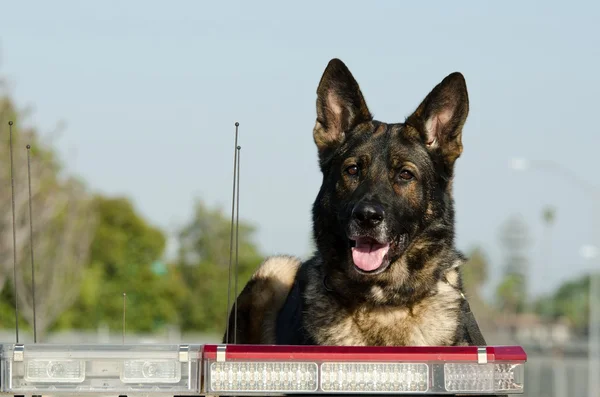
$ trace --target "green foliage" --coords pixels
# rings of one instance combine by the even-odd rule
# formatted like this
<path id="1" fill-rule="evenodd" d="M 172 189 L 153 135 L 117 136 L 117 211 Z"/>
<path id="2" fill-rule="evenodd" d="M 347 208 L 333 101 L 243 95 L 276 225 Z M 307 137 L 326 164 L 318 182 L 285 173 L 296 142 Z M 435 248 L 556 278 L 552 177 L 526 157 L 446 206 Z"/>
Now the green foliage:
<path id="1" fill-rule="evenodd" d="M 220 209 L 210 209 L 200 201 L 196 202 L 193 219 L 179 232 L 180 258 L 171 264 L 161 262 L 166 240 L 162 230 L 147 223 L 126 198 L 112 198 L 98 195 L 89 200 L 84 186 L 71 176 L 65 174 L 52 145 L 40 139 L 35 129 L 24 127 L 25 112 L 17 110 L 9 97 L 0 91 L 0 130 L 3 143 L 0 172 L 0 251 L 0 327 L 14 328 L 14 297 L 12 285 L 12 226 L 9 165 L 8 140 L 8 121 L 13 120 L 13 144 L 15 155 L 18 239 L 19 299 L 24 320 L 20 318 L 20 328 L 27 329 L 31 320 L 31 273 L 28 266 L 28 239 L 23 238 L 28 232 L 28 212 L 25 144 L 31 144 L 32 170 L 35 184 L 33 206 L 36 219 L 34 234 L 40 267 L 35 271 L 38 287 L 38 332 L 42 321 L 44 329 L 94 329 L 104 323 L 117 332 L 121 331 L 124 297 L 126 292 L 127 326 L 128 331 L 155 331 L 168 324 L 180 325 L 185 330 L 222 332 L 226 317 L 231 235 L 229 217 Z M 255 232 L 254 226 L 240 221 L 239 229 L 238 286 L 242 288 L 262 258 L 252 239 Z M 65 259 L 74 265 L 61 266 Z M 74 226 L 87 225 L 87 231 Z"/>
<path id="2" fill-rule="evenodd" d="M 174 264 L 160 263 L 165 246 L 165 235 L 158 229 L 150 225 L 137 214 L 132 205 L 127 199 L 96 196 L 94 206 L 99 218 L 91 248 L 91 264 L 87 269 L 81 285 L 80 297 L 72 309 L 64 313 L 57 324 L 57 328 L 67 328 L 92 329 L 104 323 L 117 332 L 122 328 L 123 295 L 126 291 L 127 331 L 155 332 L 163 326 L 174 324 L 181 326 L 182 330 L 222 332 L 225 322 L 227 299 L 230 227 L 230 222 L 220 209 L 209 209 L 199 200 L 195 207 L 194 217 L 179 233 L 181 244 L 179 259 Z M 255 228 L 240 221 L 239 232 L 239 268 L 238 285 L 242 288 L 262 259 L 251 238 Z"/>
<path id="3" fill-rule="evenodd" d="M 14 329 L 15 325 L 15 303 L 13 291 L 12 281 L 8 280 L 0 292 L 0 328 L 9 329 Z M 22 310 L 19 311 L 19 328 L 20 332 L 24 330 L 30 330 L 31 328 L 22 314 Z"/>
<path id="4" fill-rule="evenodd" d="M 527 279 L 529 262 L 527 253 L 530 243 L 529 229 L 521 216 L 511 216 L 504 224 L 501 229 L 500 240 L 503 246 L 505 260 L 503 276 L 496 288 L 496 298 L 498 309 L 510 313 L 522 313 L 528 309 Z"/>
<path id="5" fill-rule="evenodd" d="M 466 297 L 479 325 L 483 330 L 492 328 L 494 321 L 494 314 L 490 307 L 481 294 L 481 290 L 483 286 L 488 281 L 489 262 L 484 250 L 480 247 L 475 247 L 467 254 L 468 260 L 461 268 L 464 291 Z"/>
<path id="6" fill-rule="evenodd" d="M 36 292 L 36 319 L 38 337 L 42 338 L 49 327 L 64 310 L 71 306 L 77 295 L 83 265 L 87 262 L 89 243 L 94 216 L 89 210 L 89 197 L 84 184 L 64 171 L 53 147 L 42 139 L 34 128 L 26 126 L 26 112 L 19 111 L 8 96 L 0 92 L 0 136 L 2 140 L 0 161 L 0 288 L 10 285 L 10 300 L 18 302 L 20 313 L 26 321 L 19 321 L 19 326 L 24 329 L 33 323 L 33 296 L 30 250 L 30 204 L 34 218 L 32 229 L 34 242 L 36 283 L 39 287 Z M 13 207 L 14 211 L 14 232 L 17 238 L 13 246 Z M 15 283 L 19 295 L 15 298 L 12 287 Z M 16 255 L 16 279 L 14 275 L 14 259 Z M 28 169 L 31 169 L 31 179 L 28 178 Z M 4 314 L 5 305 L 0 308 Z"/>
<path id="7" fill-rule="evenodd" d="M 193 217 L 189 223 L 183 227 L 179 233 L 180 250 L 179 255 L 179 262 L 183 264 L 193 264 L 206 263 L 227 269 L 230 258 L 231 218 L 225 214 L 222 208 L 208 208 L 203 202 L 198 200 L 195 204 Z M 252 267 L 259 255 L 257 248 L 253 240 L 253 236 L 256 231 L 255 227 L 240 220 L 237 231 L 233 229 L 234 247 L 236 232 L 238 236 L 239 266 L 242 271 L 248 266 Z"/>
<path id="8" fill-rule="evenodd" d="M 178 265 L 187 286 L 187 296 L 182 303 L 180 311 L 183 319 L 181 324 L 183 330 L 197 330 L 222 333 L 226 323 L 228 282 L 229 272 L 228 267 L 230 255 L 231 222 L 221 208 L 211 209 L 207 208 L 200 200 L 195 206 L 195 212 L 192 221 L 181 230 L 180 237 L 180 249 Z M 239 228 L 238 283 L 238 294 L 262 259 L 252 238 L 256 228 L 240 220 Z M 233 298 L 235 276 L 232 271 L 231 284 L 231 293 L 230 307 L 233 303 Z M 233 244 L 235 248 L 235 228 Z M 232 258 L 235 266 L 235 253 Z"/>
<path id="9" fill-rule="evenodd" d="M 74 307 L 65 313 L 59 320 L 58 327 L 94 328 L 103 323 L 107 324 L 111 329 L 121 329 L 124 300 L 123 293 L 126 293 L 127 320 L 127 329 L 133 331 L 153 331 L 167 324 L 175 324 L 179 322 L 178 301 L 184 297 L 182 278 L 176 268 L 168 267 L 165 275 L 154 274 L 152 264 L 161 259 L 165 245 L 165 235 L 157 228 L 150 225 L 136 213 L 131 202 L 124 198 L 110 198 L 97 196 L 94 201 L 94 207 L 99 219 L 92 242 L 90 259 L 91 265 L 87 268 L 81 287 L 80 297 Z"/>
<path id="10" fill-rule="evenodd" d="M 142 269 L 150 267 L 151 263 L 162 256 L 166 241 L 164 234 L 159 229 L 149 225 L 135 211 L 131 202 L 124 198 L 107 198 L 98 196 L 95 201 L 96 210 L 99 215 L 99 222 L 91 248 L 91 254 L 92 262 L 102 263 L 105 267 L 107 279 L 127 279 L 136 274 Z"/>
<path id="11" fill-rule="evenodd" d="M 545 207 L 542 213 L 542 218 L 545 224 L 549 226 L 553 225 L 555 221 L 556 217 L 556 209 L 552 207 L 548 206 L 546 207 Z"/>
<path id="12" fill-rule="evenodd" d="M 467 289 L 478 293 L 480 288 L 484 285 L 488 277 L 488 268 L 489 266 L 487 258 L 481 247 L 474 247 L 469 253 L 467 263 L 462 268 L 462 276 L 465 287 Z"/>
<path id="13" fill-rule="evenodd" d="M 566 318 L 575 329 L 584 332 L 588 326 L 589 308 L 590 276 L 587 275 L 576 279 L 567 281 L 560 286 L 553 294 L 541 298 L 536 301 L 534 308 L 536 313 L 546 318 L 555 320 L 559 318 Z"/>
<path id="14" fill-rule="evenodd" d="M 28 220 L 26 144 L 31 144 L 32 172 L 34 179 L 33 197 L 37 200 L 36 186 L 39 191 L 39 195 L 46 196 L 49 191 L 55 191 L 58 183 L 58 178 L 61 168 L 54 150 L 48 143 L 43 141 L 36 130 L 25 125 L 27 117 L 25 112 L 17 109 L 11 98 L 3 90 L 2 80 L 0 78 L 0 292 L 6 284 L 7 279 L 12 278 L 13 268 L 12 212 L 12 196 L 11 179 L 14 179 L 15 210 L 17 221 L 17 235 L 28 226 Z M 11 175 L 10 136 L 11 138 L 9 123 L 12 122 L 13 170 Z M 25 248 L 20 245 L 17 249 L 17 260 L 26 256 L 20 251 Z"/>
<path id="15" fill-rule="evenodd" d="M 506 273 L 496 289 L 496 294 L 498 302 L 498 308 L 503 311 L 511 313 L 521 313 L 525 311 L 527 298 L 524 293 L 525 289 L 524 279 L 521 274 L 513 273 Z"/>

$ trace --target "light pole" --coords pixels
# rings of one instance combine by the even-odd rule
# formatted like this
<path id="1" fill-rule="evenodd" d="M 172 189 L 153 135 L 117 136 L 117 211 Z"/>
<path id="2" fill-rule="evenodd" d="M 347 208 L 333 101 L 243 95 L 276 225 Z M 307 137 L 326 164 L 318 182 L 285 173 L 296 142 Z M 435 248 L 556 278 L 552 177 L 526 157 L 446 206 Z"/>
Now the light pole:
<path id="1" fill-rule="evenodd" d="M 588 396 L 593 397 L 600 396 L 600 278 L 595 267 L 590 272 L 589 303 L 588 346 Z M 593 232 L 593 239 L 595 246 L 588 246 L 586 251 L 592 251 L 596 252 L 600 247 L 600 189 L 596 186 L 590 184 L 568 169 L 553 161 L 545 160 L 532 161 L 521 158 L 515 158 L 510 161 L 510 166 L 513 170 L 522 171 L 529 169 L 534 169 L 557 172 L 576 185 L 592 200 Z M 590 257 L 595 257 L 596 255 L 586 255 Z"/>

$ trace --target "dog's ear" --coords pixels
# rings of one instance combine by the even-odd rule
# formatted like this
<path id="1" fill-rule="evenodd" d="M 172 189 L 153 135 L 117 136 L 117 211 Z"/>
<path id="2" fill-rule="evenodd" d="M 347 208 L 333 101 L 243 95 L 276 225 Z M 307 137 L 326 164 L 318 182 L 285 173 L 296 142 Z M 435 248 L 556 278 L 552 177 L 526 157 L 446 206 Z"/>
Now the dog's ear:
<path id="1" fill-rule="evenodd" d="M 327 150 L 335 147 L 343 142 L 347 133 L 351 131 L 358 124 L 372 120 L 372 116 L 368 109 L 358 84 L 345 64 L 340 59 L 332 59 L 327 66 L 320 81 L 317 91 L 317 119 L 313 134 L 314 139 L 320 154 Z"/>
<path id="2" fill-rule="evenodd" d="M 469 111 L 469 99 L 465 80 L 462 74 L 458 72 L 454 72 L 446 77 L 430 92 L 412 115 L 407 118 L 407 123 L 418 129 L 425 144 L 429 150 L 440 152 L 447 164 L 451 166 L 462 153 L 462 129 Z"/>

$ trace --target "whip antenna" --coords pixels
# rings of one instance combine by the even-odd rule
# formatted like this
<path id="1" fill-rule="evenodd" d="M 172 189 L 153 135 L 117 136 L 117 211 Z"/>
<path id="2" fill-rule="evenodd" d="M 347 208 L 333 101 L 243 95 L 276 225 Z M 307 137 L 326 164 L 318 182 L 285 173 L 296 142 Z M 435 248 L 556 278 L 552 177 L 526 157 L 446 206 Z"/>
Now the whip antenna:
<path id="1" fill-rule="evenodd" d="M 36 289 L 35 276 L 34 255 L 33 234 L 32 200 L 31 185 L 31 176 L 30 155 L 30 151 L 31 147 L 29 144 L 26 146 L 27 152 L 27 161 L 28 183 L 29 216 L 30 236 L 30 249 L 31 261 L 32 283 L 32 295 L 33 317 L 33 321 L 34 343 L 37 343 L 37 337 L 36 314 L 36 302 L 35 293 Z"/>
<path id="2" fill-rule="evenodd" d="M 12 203 L 12 209 L 13 255 L 14 288 L 15 310 L 15 321 L 16 343 L 19 343 L 19 327 L 18 304 L 17 281 L 17 262 L 16 229 L 15 203 L 14 182 L 13 148 L 12 131 L 13 121 L 9 121 L 9 136 L 10 158 L 11 183 Z"/>
<path id="3" fill-rule="evenodd" d="M 239 122 L 235 122 L 235 135 L 234 156 L 233 179 L 232 207 L 231 221 L 230 240 L 230 254 L 229 261 L 228 278 L 227 301 L 227 307 L 226 336 L 225 340 L 227 344 L 229 341 L 229 310 L 230 306 L 231 284 L 231 275 L 233 255 L 233 240 L 234 230 L 233 230 L 235 210 L 236 184 L 237 169 L 238 133 Z"/>
<path id="4" fill-rule="evenodd" d="M 125 340 L 126 324 L 126 294 L 124 291 L 123 296 L 123 312 L 122 329 L 123 327 L 122 334 L 122 343 L 125 344 Z"/>
<path id="5" fill-rule="evenodd" d="M 237 185 L 236 190 L 237 194 L 236 201 L 236 235 L 235 239 L 236 243 L 235 250 L 235 271 L 234 294 L 234 345 L 237 340 L 237 306 L 238 276 L 239 270 L 238 272 L 239 265 L 238 261 L 239 241 L 239 199 L 240 195 L 239 191 L 240 171 L 240 160 L 241 146 L 237 146 L 237 179 L 236 183 Z"/>

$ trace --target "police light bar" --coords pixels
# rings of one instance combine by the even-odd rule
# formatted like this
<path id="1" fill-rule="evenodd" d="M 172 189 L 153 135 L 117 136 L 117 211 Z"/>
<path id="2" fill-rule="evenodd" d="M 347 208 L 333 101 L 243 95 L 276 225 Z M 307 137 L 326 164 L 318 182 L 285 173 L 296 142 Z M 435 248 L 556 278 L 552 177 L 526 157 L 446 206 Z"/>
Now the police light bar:
<path id="1" fill-rule="evenodd" d="M 339 347 L 317 346 L 227 345 L 91 345 L 0 344 L 0 394 L 57 396 L 61 395 L 168 396 L 201 395 L 205 396 L 315 394 L 397 394 L 474 395 L 523 394 L 525 350 L 517 346 L 461 347 Z"/>
<path id="2" fill-rule="evenodd" d="M 32 344 L 22 345 L 6 344 L 1 346 L 0 373 L 0 393 L 7 393 L 13 395 L 45 395 L 54 396 L 74 394 L 81 395 L 89 394 L 94 395 L 197 395 L 200 386 L 198 374 L 200 370 L 201 345 L 66 345 Z"/>
<path id="3" fill-rule="evenodd" d="M 205 345 L 203 355 L 205 375 L 202 393 L 212 395 L 234 394 L 239 395 L 290 394 L 352 394 L 356 393 L 393 394 L 519 394 L 523 393 L 524 364 L 526 360 L 525 350 L 518 346 L 480 347 L 346 347 L 298 346 L 225 345 Z"/>

